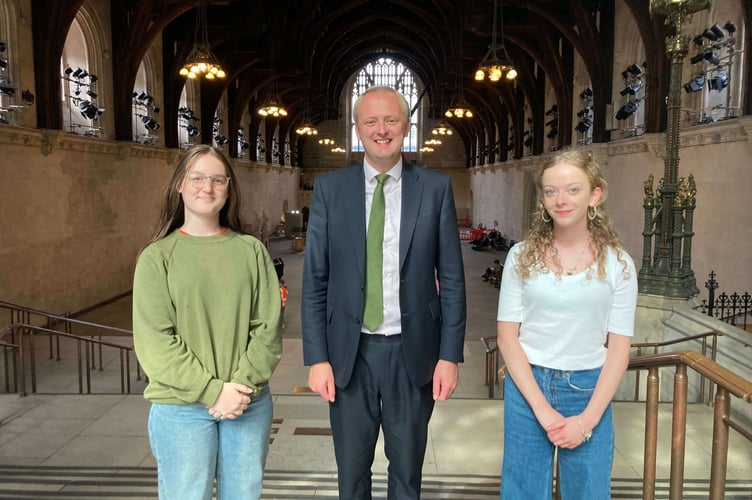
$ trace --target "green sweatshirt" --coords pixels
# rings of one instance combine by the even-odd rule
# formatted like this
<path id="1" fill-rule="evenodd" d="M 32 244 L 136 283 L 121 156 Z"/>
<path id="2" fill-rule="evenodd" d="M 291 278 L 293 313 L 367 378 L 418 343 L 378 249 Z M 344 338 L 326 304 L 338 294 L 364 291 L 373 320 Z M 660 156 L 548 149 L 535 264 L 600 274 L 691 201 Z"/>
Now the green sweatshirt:
<path id="1" fill-rule="evenodd" d="M 176 230 L 164 238 L 147 246 L 139 256 L 135 272 L 133 290 L 133 328 L 135 353 L 150 381 L 143 396 L 153 402 L 172 404 L 215 403 L 224 382 L 233 382 L 245 384 L 257 390 L 267 382 L 280 360 L 282 351 L 280 290 L 275 270 L 266 248 L 254 237 L 229 231 L 223 234 L 207 237 L 188 236 Z"/>

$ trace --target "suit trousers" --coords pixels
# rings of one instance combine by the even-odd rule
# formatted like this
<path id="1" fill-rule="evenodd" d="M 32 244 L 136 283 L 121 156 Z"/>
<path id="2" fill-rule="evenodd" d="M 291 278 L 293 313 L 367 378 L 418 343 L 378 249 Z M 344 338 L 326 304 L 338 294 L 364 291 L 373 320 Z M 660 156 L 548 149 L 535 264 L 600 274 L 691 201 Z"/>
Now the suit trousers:
<path id="1" fill-rule="evenodd" d="M 387 499 L 392 500 L 419 500 L 423 462 L 427 443 L 428 425 L 434 406 L 431 383 L 419 388 L 414 386 L 410 380 L 402 351 L 401 335 L 388 336 L 361 334 L 359 349 L 351 379 L 346 388 L 337 388 L 335 402 L 330 404 L 330 415 L 338 473 L 339 496 L 340 500 L 371 500 L 371 470 L 380 427 L 383 431 L 385 452 L 388 463 L 388 482 Z"/>

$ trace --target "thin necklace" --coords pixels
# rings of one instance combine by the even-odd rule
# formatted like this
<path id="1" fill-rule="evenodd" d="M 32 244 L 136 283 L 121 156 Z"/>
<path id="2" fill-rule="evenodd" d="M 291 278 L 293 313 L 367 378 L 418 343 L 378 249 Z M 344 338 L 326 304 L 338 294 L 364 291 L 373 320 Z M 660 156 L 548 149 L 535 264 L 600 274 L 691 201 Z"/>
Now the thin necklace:
<path id="1" fill-rule="evenodd" d="M 588 244 L 586 243 L 583 247 L 576 262 L 574 266 L 571 267 L 567 266 L 563 259 L 559 255 L 559 259 L 564 267 L 565 271 L 568 276 L 572 276 L 577 268 L 584 254 L 585 249 L 587 248 Z"/>

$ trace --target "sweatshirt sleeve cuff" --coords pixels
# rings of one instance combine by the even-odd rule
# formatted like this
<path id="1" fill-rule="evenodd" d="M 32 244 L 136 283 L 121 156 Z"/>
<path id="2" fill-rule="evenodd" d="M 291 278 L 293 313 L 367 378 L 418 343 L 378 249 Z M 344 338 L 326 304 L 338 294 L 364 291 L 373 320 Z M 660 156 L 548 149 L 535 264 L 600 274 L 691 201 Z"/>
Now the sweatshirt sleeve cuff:
<path id="1" fill-rule="evenodd" d="M 216 379 L 211 379 L 204 390 L 199 397 L 199 401 L 207 406 L 212 406 L 217 400 L 222 388 L 223 384 L 222 380 Z"/>

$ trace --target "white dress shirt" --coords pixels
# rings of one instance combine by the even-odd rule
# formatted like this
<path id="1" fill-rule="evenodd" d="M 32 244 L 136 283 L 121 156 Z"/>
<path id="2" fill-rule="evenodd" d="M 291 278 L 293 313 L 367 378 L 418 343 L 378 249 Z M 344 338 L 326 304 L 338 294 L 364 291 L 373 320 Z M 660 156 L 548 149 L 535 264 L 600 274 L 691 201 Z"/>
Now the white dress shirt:
<path id="1" fill-rule="evenodd" d="M 401 334 L 401 314 L 399 298 L 400 275 L 399 268 L 399 240 L 401 213 L 401 200 L 402 164 L 401 160 L 386 173 L 390 176 L 384 181 L 385 215 L 383 250 L 383 323 L 372 332 L 363 325 L 362 332 L 386 335 Z M 377 185 L 376 175 L 380 173 L 364 160 L 366 217 L 366 230 L 367 232 L 374 191 Z"/>

